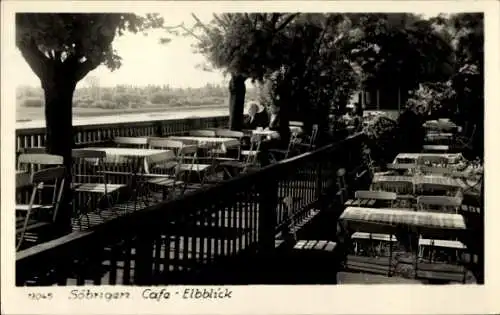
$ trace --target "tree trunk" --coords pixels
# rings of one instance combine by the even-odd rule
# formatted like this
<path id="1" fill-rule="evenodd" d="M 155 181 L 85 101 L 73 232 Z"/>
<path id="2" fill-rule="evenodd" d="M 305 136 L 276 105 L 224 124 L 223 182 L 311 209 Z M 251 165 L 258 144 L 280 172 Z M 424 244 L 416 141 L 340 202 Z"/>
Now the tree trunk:
<path id="1" fill-rule="evenodd" d="M 63 234 L 71 229 L 71 207 L 70 205 L 72 197 L 70 188 L 72 164 L 73 133 L 72 122 L 72 99 L 76 87 L 76 83 L 67 77 L 57 74 L 52 77 L 47 78 L 42 84 L 44 90 L 45 100 L 46 136 L 46 147 L 48 153 L 63 156 L 64 160 L 64 164 L 67 169 L 67 173 L 64 198 L 59 210 L 58 216 L 56 219 L 56 233 Z"/>
<path id="2" fill-rule="evenodd" d="M 242 130 L 243 126 L 244 103 L 245 101 L 246 88 L 245 84 L 246 78 L 241 75 L 233 74 L 229 83 L 229 90 L 230 94 L 229 103 L 229 109 L 230 117 L 229 128 L 232 130 L 238 131 Z"/>

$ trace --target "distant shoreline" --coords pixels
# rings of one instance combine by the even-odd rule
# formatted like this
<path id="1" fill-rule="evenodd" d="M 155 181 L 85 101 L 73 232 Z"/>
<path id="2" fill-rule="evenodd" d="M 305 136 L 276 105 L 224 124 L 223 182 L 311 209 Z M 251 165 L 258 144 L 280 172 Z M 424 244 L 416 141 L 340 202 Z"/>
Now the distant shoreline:
<path id="1" fill-rule="evenodd" d="M 149 108 L 118 109 L 92 109 L 75 107 L 73 117 L 76 118 L 83 118 L 101 116 L 107 116 L 141 114 L 146 114 L 165 113 L 182 110 L 183 111 L 212 110 L 211 109 L 217 110 L 227 108 L 227 105 L 223 104 L 209 104 L 211 105 L 193 106 L 166 106 L 164 107 L 160 106 Z M 16 116 L 16 122 L 20 123 L 25 122 L 29 122 L 37 120 L 43 120 L 43 108 L 40 112 L 40 117 L 19 117 L 19 120 Z"/>

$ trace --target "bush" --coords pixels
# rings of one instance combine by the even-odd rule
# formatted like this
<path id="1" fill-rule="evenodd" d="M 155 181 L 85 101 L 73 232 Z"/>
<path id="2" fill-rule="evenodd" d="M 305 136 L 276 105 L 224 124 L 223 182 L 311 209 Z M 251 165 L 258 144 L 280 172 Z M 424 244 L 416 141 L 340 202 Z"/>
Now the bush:
<path id="1" fill-rule="evenodd" d="M 151 97 L 150 100 L 152 104 L 170 104 L 173 98 L 172 95 L 170 95 L 160 92 L 156 92 L 158 93 L 154 93 Z"/>
<path id="2" fill-rule="evenodd" d="M 44 102 L 42 99 L 35 97 L 30 97 L 21 101 L 22 106 L 25 107 L 35 108 L 42 107 L 44 106 Z"/>
<path id="3" fill-rule="evenodd" d="M 398 149 L 397 141 L 398 139 L 398 123 L 385 115 L 377 114 L 379 115 L 373 115 L 365 118 L 364 123 L 363 131 L 368 137 L 370 145 L 371 156 L 377 166 L 384 166 L 392 161 L 397 153 Z"/>

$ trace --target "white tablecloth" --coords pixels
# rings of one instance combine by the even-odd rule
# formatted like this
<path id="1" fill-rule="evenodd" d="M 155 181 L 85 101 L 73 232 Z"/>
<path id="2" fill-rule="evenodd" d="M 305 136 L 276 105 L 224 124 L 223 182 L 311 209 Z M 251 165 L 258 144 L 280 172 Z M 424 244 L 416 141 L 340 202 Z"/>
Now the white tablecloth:
<path id="1" fill-rule="evenodd" d="M 240 140 L 232 138 L 214 137 L 207 137 L 185 136 L 171 136 L 170 139 L 175 140 L 180 140 L 178 141 L 186 140 L 197 141 L 200 146 L 207 145 L 211 145 L 219 148 L 225 151 L 232 148 L 236 148 L 240 146 Z"/>
<path id="2" fill-rule="evenodd" d="M 104 151 L 106 154 L 105 163 L 114 164 L 133 163 L 144 164 L 145 169 L 148 170 L 149 164 L 155 163 L 159 163 L 175 159 L 176 157 L 175 152 L 172 150 L 146 149 L 130 148 L 104 148 L 97 147 L 93 148 L 86 148 L 90 150 Z"/>

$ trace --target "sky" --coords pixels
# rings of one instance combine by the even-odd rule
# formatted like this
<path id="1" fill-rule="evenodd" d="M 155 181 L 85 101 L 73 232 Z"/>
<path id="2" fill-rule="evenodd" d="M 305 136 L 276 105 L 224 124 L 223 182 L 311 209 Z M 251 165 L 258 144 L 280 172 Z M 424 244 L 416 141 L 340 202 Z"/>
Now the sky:
<path id="1" fill-rule="evenodd" d="M 146 36 L 139 34 L 126 34 L 115 39 L 113 45 L 122 59 L 122 67 L 112 72 L 104 66 L 100 66 L 87 75 L 98 77 L 101 86 L 113 86 L 121 84 L 125 84 L 142 86 L 147 85 L 169 85 L 173 87 L 202 87 L 208 83 L 215 84 L 226 84 L 227 80 L 220 71 L 208 72 L 198 69 L 197 65 L 205 61 L 205 57 L 194 52 L 192 46 L 197 39 L 193 37 L 173 37 L 172 41 L 165 45 L 159 44 L 159 38 L 163 35 L 159 32 L 153 32 Z M 16 71 L 16 85 L 23 85 L 40 86 L 40 81 L 26 63 L 17 49 L 13 48 L 9 52 L 9 60 Z M 188 26 L 194 24 L 194 20 L 188 12 L 184 11 L 174 14 L 167 12 L 160 12 L 164 17 L 167 25 L 177 25 L 183 22 Z M 212 13 L 205 11 L 195 13 L 204 22 L 210 22 Z M 439 12 L 416 12 L 427 17 L 437 15 Z M 79 86 L 86 85 L 85 80 L 81 80 Z"/>

